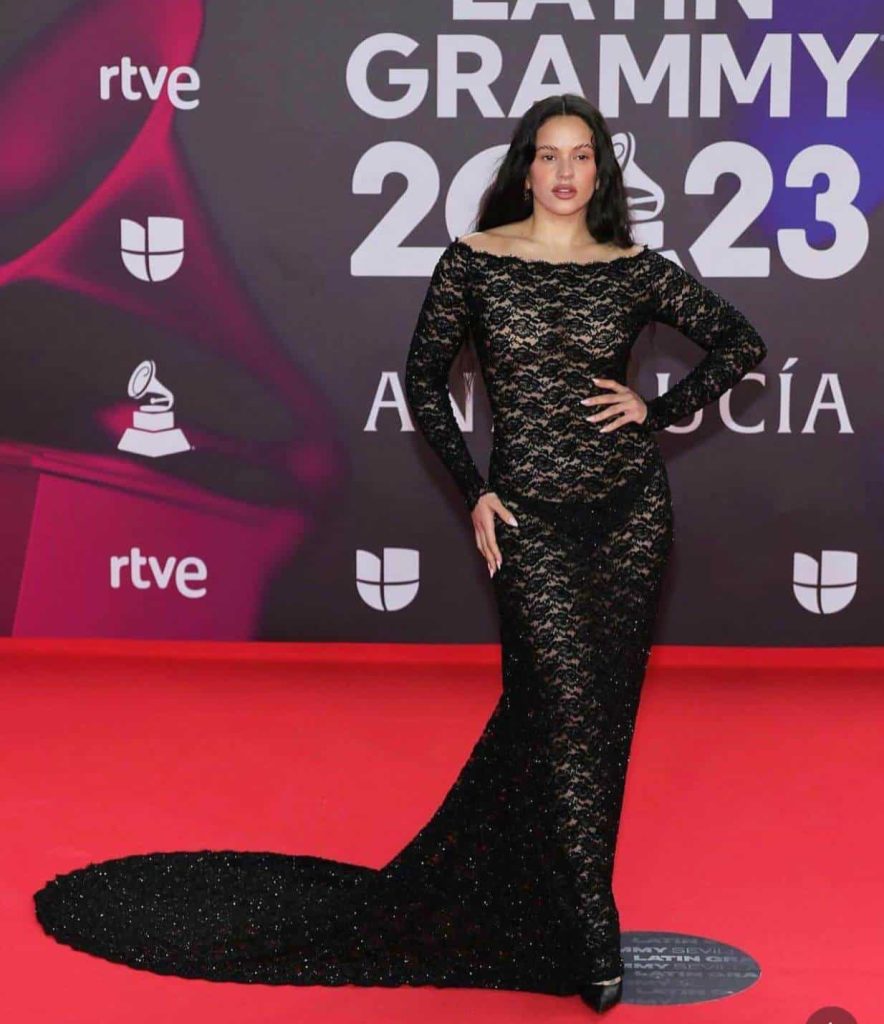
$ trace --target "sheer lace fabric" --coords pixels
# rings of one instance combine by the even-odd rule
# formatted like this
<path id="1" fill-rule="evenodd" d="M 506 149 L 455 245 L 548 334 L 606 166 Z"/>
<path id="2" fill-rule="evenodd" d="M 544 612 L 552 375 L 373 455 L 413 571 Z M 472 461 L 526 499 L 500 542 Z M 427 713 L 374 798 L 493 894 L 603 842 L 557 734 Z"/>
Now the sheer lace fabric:
<path id="1" fill-rule="evenodd" d="M 97 863 L 57 876 L 34 895 L 39 922 L 58 942 L 138 969 L 218 981 L 303 985 L 423 985 L 500 988 L 566 995 L 623 972 L 619 915 L 612 888 L 613 865 L 631 744 L 659 595 L 673 536 L 670 486 L 653 432 L 715 399 L 764 356 L 760 337 L 730 304 L 663 257 L 649 250 L 605 264 L 556 264 L 481 253 L 457 239 L 444 249 L 431 278 L 408 352 L 405 389 L 419 429 L 453 475 L 469 508 L 491 487 L 516 515 L 518 527 L 495 521 L 503 565 L 492 581 L 499 612 L 503 666 L 502 695 L 469 757 L 433 817 L 388 864 L 379 869 L 302 854 L 221 850 L 146 853 Z M 704 360 L 670 391 L 649 403 L 648 421 L 601 434 L 578 400 L 594 392 L 590 376 L 622 379 L 637 332 L 652 318 L 676 325 L 707 351 Z M 455 421 L 447 388 L 447 373 L 469 325 L 474 331 L 495 424 L 489 482 L 478 472 Z"/>
<path id="2" fill-rule="evenodd" d="M 549 500 L 600 500 L 622 480 L 634 476 L 658 456 L 656 445 L 649 435 L 712 402 L 740 380 L 767 352 L 761 337 L 740 311 L 673 261 L 652 250 L 595 263 L 556 263 L 481 252 L 457 238 L 445 249 L 437 263 L 419 315 L 406 366 L 406 392 L 419 427 L 452 474 L 470 508 L 491 484 Z M 646 420 L 603 433 L 584 416 L 600 410 L 579 404 L 580 398 L 611 392 L 593 385 L 592 376 L 624 382 L 631 349 L 643 327 L 652 321 L 668 323 L 706 351 L 703 359 L 667 393 L 649 400 Z M 447 391 L 448 371 L 471 327 L 492 411 L 494 434 L 488 485 L 479 474 L 454 417 Z"/>

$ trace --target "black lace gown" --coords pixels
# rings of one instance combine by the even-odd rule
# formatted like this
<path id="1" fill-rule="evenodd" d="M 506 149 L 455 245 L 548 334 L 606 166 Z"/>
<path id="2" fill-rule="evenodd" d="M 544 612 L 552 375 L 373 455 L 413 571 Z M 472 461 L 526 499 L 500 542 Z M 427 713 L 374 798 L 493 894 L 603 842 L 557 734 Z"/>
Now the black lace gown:
<path id="1" fill-rule="evenodd" d="M 517 527 L 495 520 L 503 564 L 492 580 L 499 610 L 503 666 L 502 695 L 470 756 L 434 816 L 390 862 L 379 869 L 302 854 L 216 850 L 153 852 L 94 863 L 54 878 L 34 895 L 37 917 L 48 935 L 77 949 L 142 970 L 212 980 L 263 984 L 485 987 L 566 995 L 623 972 L 619 919 L 611 882 L 628 759 L 662 578 L 674 535 L 667 473 L 653 432 L 715 400 L 764 357 L 765 345 L 743 314 L 676 264 L 652 250 L 597 263 L 559 263 L 482 253 L 457 238 L 445 248 L 435 267 L 408 352 L 405 389 L 419 429 L 455 477 L 469 509 L 491 488 L 517 517 Z M 591 376 L 624 381 L 629 352 L 642 327 L 653 319 L 675 326 L 706 351 L 702 361 L 665 394 L 650 401 L 647 420 L 602 433 L 580 398 L 609 392 L 592 385 Z M 493 414 L 494 438 L 488 482 L 477 471 L 455 420 L 447 388 L 449 368 L 471 324 Z"/>

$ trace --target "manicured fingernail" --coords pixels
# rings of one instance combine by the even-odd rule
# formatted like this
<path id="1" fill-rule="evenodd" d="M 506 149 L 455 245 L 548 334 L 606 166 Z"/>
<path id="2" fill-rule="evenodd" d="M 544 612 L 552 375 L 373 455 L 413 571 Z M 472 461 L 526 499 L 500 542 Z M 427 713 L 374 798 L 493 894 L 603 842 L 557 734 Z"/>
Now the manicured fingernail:
<path id="1" fill-rule="evenodd" d="M 519 525 L 514 517 L 510 517 L 510 525 L 517 526 Z"/>
<path id="2" fill-rule="evenodd" d="M 488 568 L 490 577 L 493 577 L 493 570 L 491 565 L 489 565 Z"/>
<path id="3" fill-rule="evenodd" d="M 502 562 L 499 558 L 496 563 L 497 564 L 497 568 L 498 570 L 501 568 Z"/>

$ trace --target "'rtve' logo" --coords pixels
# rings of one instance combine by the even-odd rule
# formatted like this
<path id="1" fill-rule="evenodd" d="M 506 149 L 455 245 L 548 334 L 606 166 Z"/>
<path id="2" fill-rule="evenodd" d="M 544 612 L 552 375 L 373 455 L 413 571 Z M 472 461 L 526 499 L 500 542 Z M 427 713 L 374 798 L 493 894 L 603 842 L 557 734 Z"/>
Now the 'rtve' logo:
<path id="1" fill-rule="evenodd" d="M 122 585 L 123 570 L 128 566 L 130 583 L 137 589 L 145 590 L 155 585 L 164 591 L 174 577 L 175 588 L 182 596 L 193 599 L 204 597 L 207 591 L 207 587 L 193 587 L 190 583 L 205 581 L 207 577 L 207 566 L 202 559 L 190 556 L 179 560 L 174 556 L 169 556 L 163 565 L 155 556 L 143 556 L 139 547 L 132 547 L 128 555 L 110 557 L 110 584 L 113 589 L 120 589 Z M 149 579 L 141 574 L 146 565 L 149 570 Z"/>
<path id="2" fill-rule="evenodd" d="M 109 100 L 111 96 L 111 86 L 113 79 L 119 76 L 120 92 L 123 98 L 130 101 L 136 101 L 142 99 L 145 93 L 152 102 L 158 99 L 165 85 L 168 97 L 172 105 L 179 109 L 191 109 L 199 105 L 199 98 L 183 99 L 181 95 L 182 91 L 194 91 L 199 89 L 200 83 L 198 72 L 194 68 L 187 66 L 180 66 L 171 70 L 163 64 L 154 76 L 146 66 L 135 66 L 128 56 L 124 56 L 119 66 L 100 66 L 100 100 Z M 136 86 L 136 78 L 144 85 L 144 94 Z"/>

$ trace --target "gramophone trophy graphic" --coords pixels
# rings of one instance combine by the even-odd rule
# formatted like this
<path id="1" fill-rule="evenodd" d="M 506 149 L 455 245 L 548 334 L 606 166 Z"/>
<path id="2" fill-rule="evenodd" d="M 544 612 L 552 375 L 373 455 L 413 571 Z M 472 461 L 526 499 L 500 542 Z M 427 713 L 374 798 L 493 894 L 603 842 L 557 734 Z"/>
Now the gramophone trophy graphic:
<path id="1" fill-rule="evenodd" d="M 134 399 L 148 398 L 133 414 L 133 425 L 126 429 L 117 446 L 119 450 L 154 458 L 191 450 L 191 446 L 181 429 L 174 426 L 174 414 L 172 410 L 174 399 L 173 393 L 157 379 L 155 361 L 148 359 L 138 365 L 131 375 L 128 385 L 128 395 Z"/>
<path id="2" fill-rule="evenodd" d="M 631 132 L 612 133 L 612 143 L 616 157 L 621 167 L 636 241 L 640 242 L 681 264 L 674 253 L 663 251 L 664 239 L 664 223 L 661 216 L 666 199 L 662 187 L 636 164 L 637 143 L 635 134 Z"/>

